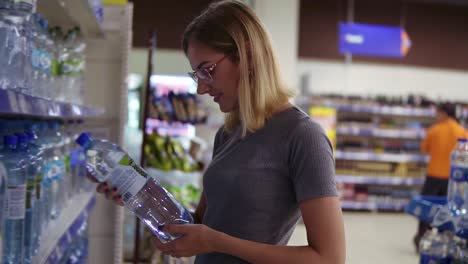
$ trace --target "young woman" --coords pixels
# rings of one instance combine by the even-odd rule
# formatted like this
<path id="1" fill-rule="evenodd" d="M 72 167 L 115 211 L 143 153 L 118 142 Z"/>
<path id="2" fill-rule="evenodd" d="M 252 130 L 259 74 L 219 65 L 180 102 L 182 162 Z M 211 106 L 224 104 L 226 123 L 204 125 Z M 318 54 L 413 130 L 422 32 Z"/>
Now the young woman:
<path id="1" fill-rule="evenodd" d="M 270 40 L 262 24 L 252 10 L 240 1 L 222 1 L 213 3 L 187 27 L 183 39 L 183 48 L 193 70 L 189 75 L 198 83 L 198 94 L 209 94 L 226 115 L 225 123 L 215 137 L 213 159 L 204 176 L 203 183 L 204 190 L 195 215 L 196 225 L 166 225 L 163 231 L 182 234 L 180 239 L 164 244 L 155 238 L 154 243 L 163 253 L 176 257 L 197 255 L 196 264 L 259 263 L 301 263 L 340 264 L 345 262 L 345 241 L 342 214 L 334 180 L 334 161 L 331 145 L 321 128 L 304 113 L 288 102 L 293 93 L 282 82 Z M 303 246 L 287 246 L 287 243 L 301 215 L 307 231 L 308 244 Z M 110 192 L 104 185 L 97 189 L 107 193 L 108 198 L 114 198 L 115 192 Z"/>

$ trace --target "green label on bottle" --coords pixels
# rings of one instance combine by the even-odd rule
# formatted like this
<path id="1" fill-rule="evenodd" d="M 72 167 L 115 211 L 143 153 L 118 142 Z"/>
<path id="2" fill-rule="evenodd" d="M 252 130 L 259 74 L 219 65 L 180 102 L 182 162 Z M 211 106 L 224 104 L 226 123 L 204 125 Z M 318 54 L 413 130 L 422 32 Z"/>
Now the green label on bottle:
<path id="1" fill-rule="evenodd" d="M 33 207 L 34 202 L 36 198 L 36 193 L 35 195 L 36 189 L 36 183 L 35 179 L 27 179 L 26 182 L 26 209 L 29 209 Z"/>
<path id="2" fill-rule="evenodd" d="M 42 188 L 43 174 L 40 172 L 36 174 L 35 184 L 36 188 L 36 197 L 38 201 L 40 199 L 42 195 L 41 194 Z"/>
<path id="3" fill-rule="evenodd" d="M 64 158 L 65 168 L 66 173 L 70 173 L 70 155 L 66 155 Z"/>

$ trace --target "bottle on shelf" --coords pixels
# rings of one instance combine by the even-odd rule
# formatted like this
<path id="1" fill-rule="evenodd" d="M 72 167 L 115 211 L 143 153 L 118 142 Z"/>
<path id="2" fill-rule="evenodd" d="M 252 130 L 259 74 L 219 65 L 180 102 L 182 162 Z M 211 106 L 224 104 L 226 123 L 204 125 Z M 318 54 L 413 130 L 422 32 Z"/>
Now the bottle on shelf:
<path id="1" fill-rule="evenodd" d="M 26 133 L 29 139 L 29 149 L 31 153 L 35 158 L 32 162 L 36 164 L 36 168 L 34 172 L 34 177 L 33 181 L 35 190 L 34 191 L 35 197 L 31 198 L 34 200 L 32 227 L 33 232 L 32 253 L 33 257 L 38 252 L 40 237 L 42 233 L 41 224 L 41 211 L 43 210 L 42 191 L 41 189 L 42 185 L 43 176 L 42 175 L 42 168 L 44 164 L 43 155 L 43 151 L 39 145 L 37 145 L 37 137 L 34 130 L 29 129 Z"/>
<path id="2" fill-rule="evenodd" d="M 455 219 L 457 235 L 468 239 L 468 202 L 465 200 L 468 196 L 468 143 L 467 139 L 458 139 L 457 143 L 454 148 L 451 154 L 451 167 L 447 198 L 447 205 L 453 219 Z"/>
<path id="3" fill-rule="evenodd" d="M 27 66 L 27 62 L 29 61 L 28 42 L 26 30 L 26 24 L 27 18 L 32 12 L 35 3 L 32 1 L 0 1 L 0 5 L 4 8 L 0 8 L 0 62 L 2 66 L 0 69 L 0 87 L 4 89 L 9 89 L 18 91 L 29 94 L 31 90 L 26 86 Z"/>
<path id="4" fill-rule="evenodd" d="M 76 142 L 86 150 L 86 164 L 89 171 L 99 182 L 108 182 L 109 186 L 116 187 L 121 196 L 125 206 L 127 208 L 144 222 L 161 241 L 166 242 L 176 239 L 178 237 L 161 230 L 162 226 L 169 224 L 176 224 L 193 223 L 193 219 L 189 211 L 177 202 L 170 193 L 159 184 L 156 180 L 147 177 L 147 173 L 129 157 L 129 155 L 118 146 L 108 141 L 104 140 L 92 139 L 88 133 L 82 133 Z"/>
<path id="5" fill-rule="evenodd" d="M 449 242 L 448 238 L 444 234 L 440 234 L 436 228 L 431 229 L 433 230 L 428 230 L 421 239 L 419 244 L 420 260 L 420 264 L 428 264 L 433 263 L 448 264 L 449 262 L 448 246 Z"/>
<path id="6" fill-rule="evenodd" d="M 7 173 L 7 186 L 4 205 L 3 228 L 4 241 L 3 244 L 3 263 L 22 263 L 24 251 L 24 244 L 25 210 L 26 188 L 26 166 L 24 158 L 25 150 L 23 147 L 19 147 L 18 137 L 10 135 L 4 137 L 5 150 L 3 151 L 4 156 L 2 160 Z"/>
<path id="7" fill-rule="evenodd" d="M 82 38 L 80 28 L 76 27 L 68 32 L 66 39 L 66 44 L 68 48 L 69 52 L 68 60 L 64 61 L 62 66 L 64 70 L 64 74 L 66 74 L 68 78 L 68 85 L 67 89 L 69 98 L 71 98 L 71 103 L 81 104 L 83 103 L 82 99 L 84 94 L 84 79 L 85 57 L 85 51 L 86 45 Z"/>
<path id="8" fill-rule="evenodd" d="M 36 231 L 33 227 L 34 215 L 37 212 L 34 207 L 39 205 L 35 203 L 36 195 L 35 191 L 36 191 L 35 184 L 36 176 L 36 172 L 38 168 L 38 162 L 37 158 L 31 151 L 29 147 L 29 137 L 24 133 L 17 133 L 16 135 L 19 140 L 19 148 L 25 156 L 26 182 L 25 212 L 24 229 L 24 239 L 23 237 L 24 245 L 23 255 L 24 263 L 32 263 L 33 248 L 34 238 Z"/>

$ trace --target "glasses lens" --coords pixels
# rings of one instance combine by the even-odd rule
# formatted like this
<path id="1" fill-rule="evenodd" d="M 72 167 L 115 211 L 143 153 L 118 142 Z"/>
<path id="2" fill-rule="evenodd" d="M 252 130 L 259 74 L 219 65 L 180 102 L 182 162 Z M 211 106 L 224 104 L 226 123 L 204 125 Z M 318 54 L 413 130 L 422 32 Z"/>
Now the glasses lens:
<path id="1" fill-rule="evenodd" d="M 205 81 L 211 81 L 212 79 L 210 74 L 208 70 L 209 69 L 201 69 L 196 72 L 197 73 L 197 77 L 200 79 L 204 80 Z"/>

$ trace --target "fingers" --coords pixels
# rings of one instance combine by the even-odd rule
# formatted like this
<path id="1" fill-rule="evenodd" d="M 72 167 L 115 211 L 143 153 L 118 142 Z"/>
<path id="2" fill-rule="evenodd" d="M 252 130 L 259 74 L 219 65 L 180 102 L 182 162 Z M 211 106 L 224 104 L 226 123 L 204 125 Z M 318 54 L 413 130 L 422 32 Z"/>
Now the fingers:
<path id="1" fill-rule="evenodd" d="M 105 195 L 106 198 L 113 201 L 117 204 L 121 206 L 124 206 L 124 203 L 122 197 L 118 192 L 117 188 L 116 187 L 112 187 L 106 182 L 99 184 L 96 189 L 97 192 Z"/>
<path id="2" fill-rule="evenodd" d="M 98 183 L 98 180 L 88 171 L 86 175 L 86 176 L 88 179 L 89 180 L 94 183 Z"/>
<path id="3" fill-rule="evenodd" d="M 98 184 L 97 188 L 96 189 L 97 192 L 102 194 L 106 192 L 109 187 L 107 182 L 102 183 Z"/>
<path id="4" fill-rule="evenodd" d="M 165 232 L 170 233 L 185 234 L 188 232 L 191 226 L 190 224 L 183 224 L 185 225 L 179 224 L 170 224 L 166 225 L 161 229 Z"/>

